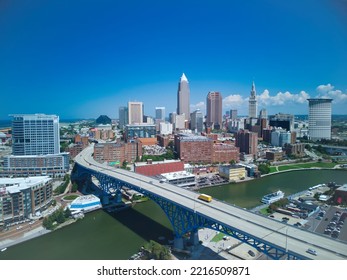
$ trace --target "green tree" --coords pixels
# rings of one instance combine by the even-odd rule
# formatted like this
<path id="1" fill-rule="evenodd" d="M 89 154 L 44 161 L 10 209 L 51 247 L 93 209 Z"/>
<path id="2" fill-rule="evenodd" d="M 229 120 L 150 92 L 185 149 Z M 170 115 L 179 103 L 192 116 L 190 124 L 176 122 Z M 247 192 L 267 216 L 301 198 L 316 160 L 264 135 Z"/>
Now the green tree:
<path id="1" fill-rule="evenodd" d="M 145 244 L 144 247 L 144 248 L 147 253 L 147 258 L 151 259 L 160 260 L 167 260 L 171 258 L 170 251 L 167 247 L 160 244 L 152 240 L 150 240 L 150 242 Z"/>
<path id="2" fill-rule="evenodd" d="M 259 172 L 263 175 L 264 174 L 268 174 L 270 172 L 270 168 L 269 165 L 265 164 L 259 164 L 258 168 Z"/>

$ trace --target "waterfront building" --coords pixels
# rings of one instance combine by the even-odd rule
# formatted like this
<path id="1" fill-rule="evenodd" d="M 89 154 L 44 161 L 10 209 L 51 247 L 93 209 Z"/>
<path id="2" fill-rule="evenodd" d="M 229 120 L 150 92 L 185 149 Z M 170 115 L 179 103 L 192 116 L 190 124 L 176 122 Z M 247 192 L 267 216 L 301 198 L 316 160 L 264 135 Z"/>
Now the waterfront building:
<path id="1" fill-rule="evenodd" d="M 257 118 L 257 107 L 256 92 L 255 85 L 254 81 L 253 81 L 249 99 L 249 112 L 248 117 L 251 118 Z"/>
<path id="2" fill-rule="evenodd" d="M 68 207 L 72 213 L 77 212 L 81 212 L 85 213 L 93 211 L 102 208 L 102 205 L 100 199 L 96 196 L 92 194 L 88 195 L 80 196 L 73 200 L 69 206 Z"/>
<path id="3" fill-rule="evenodd" d="M 199 109 L 191 113 L 191 130 L 195 132 L 195 133 L 199 133 L 203 132 L 203 115 L 202 113 Z"/>
<path id="4" fill-rule="evenodd" d="M 131 124 L 142 124 L 143 122 L 143 103 L 141 102 L 128 102 L 128 123 Z"/>
<path id="5" fill-rule="evenodd" d="M 230 182 L 235 181 L 241 180 L 245 179 L 247 173 L 245 167 L 240 165 L 220 165 L 219 168 L 219 174 L 221 177 L 226 179 L 230 181 Z"/>
<path id="6" fill-rule="evenodd" d="M 185 119 L 188 123 L 189 122 L 190 114 L 190 92 L 189 83 L 184 73 L 183 73 L 178 84 L 177 99 L 177 114 L 180 115 L 185 114 Z"/>
<path id="7" fill-rule="evenodd" d="M 14 156 L 35 155 L 57 154 L 60 153 L 60 146 L 59 123 L 59 117 L 55 115 L 35 114 L 13 114 L 12 125 L 12 153 Z"/>
<path id="8" fill-rule="evenodd" d="M 213 91 L 208 93 L 207 97 L 206 106 L 207 112 L 206 123 L 211 127 L 215 129 L 221 129 L 222 127 L 222 96 L 220 92 L 215 92 Z"/>
<path id="9" fill-rule="evenodd" d="M 175 185 L 179 187 L 186 188 L 191 188 L 196 186 L 195 175 L 190 173 L 186 171 L 178 171 L 180 172 L 175 172 L 165 173 L 161 174 L 162 178 L 163 178 L 169 183 Z"/>
<path id="10" fill-rule="evenodd" d="M 328 99 L 319 98 L 315 99 L 308 99 L 309 103 L 309 126 L 308 128 L 309 138 L 314 141 L 322 139 L 331 139 L 331 118 L 332 112 L 331 103 L 333 99 Z"/>
<path id="11" fill-rule="evenodd" d="M 12 176 L 31 176 L 40 175 L 63 176 L 69 169 L 69 154 L 65 152 L 60 154 L 59 117 L 55 115 L 35 114 L 17 114 L 13 116 L 12 125 L 12 155 L 4 156 L 4 166 L 3 170 L 0 174 L 1 177 Z"/>
<path id="12" fill-rule="evenodd" d="M 119 107 L 119 125 L 120 129 L 123 129 L 125 125 L 129 124 L 128 117 L 128 108 L 126 106 L 123 106 Z"/>
<path id="13" fill-rule="evenodd" d="M 32 218 L 37 215 L 40 216 L 42 211 L 48 208 L 53 199 L 52 179 L 47 176 L 35 176 L 37 177 L 17 178 L 0 178 L 0 225 L 4 225 L 22 221 L 26 219 Z"/>

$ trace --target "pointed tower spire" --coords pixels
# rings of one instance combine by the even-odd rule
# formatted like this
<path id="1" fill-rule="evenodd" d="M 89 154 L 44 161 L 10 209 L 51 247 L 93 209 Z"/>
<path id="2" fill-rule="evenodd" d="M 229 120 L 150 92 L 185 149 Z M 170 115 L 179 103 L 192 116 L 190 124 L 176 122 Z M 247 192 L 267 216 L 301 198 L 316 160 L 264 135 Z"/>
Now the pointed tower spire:
<path id="1" fill-rule="evenodd" d="M 180 80 L 182 81 L 180 82 L 184 81 L 188 82 L 187 78 L 184 73 L 183 73 Z"/>

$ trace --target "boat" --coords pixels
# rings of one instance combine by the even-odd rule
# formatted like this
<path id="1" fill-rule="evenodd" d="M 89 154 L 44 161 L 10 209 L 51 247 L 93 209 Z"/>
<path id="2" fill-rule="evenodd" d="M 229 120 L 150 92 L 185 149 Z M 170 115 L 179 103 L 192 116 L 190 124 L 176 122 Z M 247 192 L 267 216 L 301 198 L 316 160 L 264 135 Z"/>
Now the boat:
<path id="1" fill-rule="evenodd" d="M 7 247 L 6 247 L 2 249 L 1 248 L 1 252 L 3 252 L 7 250 Z"/>
<path id="2" fill-rule="evenodd" d="M 285 193 L 280 190 L 277 191 L 270 194 L 268 194 L 262 197 L 261 202 L 266 204 L 270 204 L 279 200 L 283 198 Z"/>

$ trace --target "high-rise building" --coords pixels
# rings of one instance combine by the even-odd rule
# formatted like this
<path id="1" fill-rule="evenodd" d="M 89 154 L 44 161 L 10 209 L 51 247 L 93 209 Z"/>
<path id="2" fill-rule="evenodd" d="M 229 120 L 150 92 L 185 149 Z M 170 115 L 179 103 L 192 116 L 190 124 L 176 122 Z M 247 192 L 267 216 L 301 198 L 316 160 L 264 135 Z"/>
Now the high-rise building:
<path id="1" fill-rule="evenodd" d="M 139 124 L 143 123 L 143 103 L 141 102 L 128 102 L 128 123 L 131 124 Z"/>
<path id="2" fill-rule="evenodd" d="M 184 73 L 183 73 L 181 77 L 178 85 L 177 102 L 177 113 L 178 115 L 185 114 L 185 120 L 189 122 L 190 114 L 190 94 L 189 83 Z"/>
<path id="3" fill-rule="evenodd" d="M 318 98 L 316 99 L 308 99 L 309 103 L 309 136 L 311 140 L 331 139 L 331 120 L 332 110 L 331 103 L 333 99 L 328 99 Z"/>
<path id="4" fill-rule="evenodd" d="M 203 115 L 202 113 L 199 109 L 191 113 L 191 129 L 192 131 L 196 131 L 197 133 L 201 133 L 203 130 Z"/>
<path id="5" fill-rule="evenodd" d="M 60 151 L 59 118 L 57 115 L 34 114 L 26 115 L 24 114 L 14 114 L 12 122 L 12 147 L 14 156 L 35 155 L 58 154 Z"/>
<path id="6" fill-rule="evenodd" d="M 206 101 L 207 107 L 207 115 L 206 122 L 212 126 L 214 127 L 212 128 L 220 129 L 222 126 L 222 96 L 220 92 L 209 92 L 207 96 L 207 103 Z"/>
<path id="7" fill-rule="evenodd" d="M 235 136 L 235 145 L 240 148 L 240 153 L 252 154 L 256 156 L 258 151 L 257 147 L 258 143 L 258 134 L 254 132 L 251 132 L 247 130 L 240 130 Z"/>
<path id="8" fill-rule="evenodd" d="M 252 86 L 252 88 L 250 93 L 249 104 L 249 118 L 257 118 L 257 107 L 256 92 L 255 85 L 253 81 Z"/>
<path id="9" fill-rule="evenodd" d="M 35 114 L 14 114 L 12 122 L 12 155 L 4 156 L 4 168 L 0 175 L 4 177 L 13 176 L 17 177 L 26 176 L 48 175 L 53 177 L 62 176 L 69 170 L 69 153 L 60 153 L 59 117 L 55 115 Z"/>
<path id="10" fill-rule="evenodd" d="M 119 108 L 119 126 L 122 130 L 124 127 L 124 126 L 128 124 L 128 108 L 126 106 L 122 106 L 120 107 Z"/>
<path id="11" fill-rule="evenodd" d="M 165 121 L 165 107 L 156 107 L 155 110 L 155 116 L 156 120 Z"/>
<path id="12" fill-rule="evenodd" d="M 237 115 L 238 113 L 236 109 L 231 109 L 230 112 L 230 119 L 232 120 L 236 120 L 237 119 Z"/>

